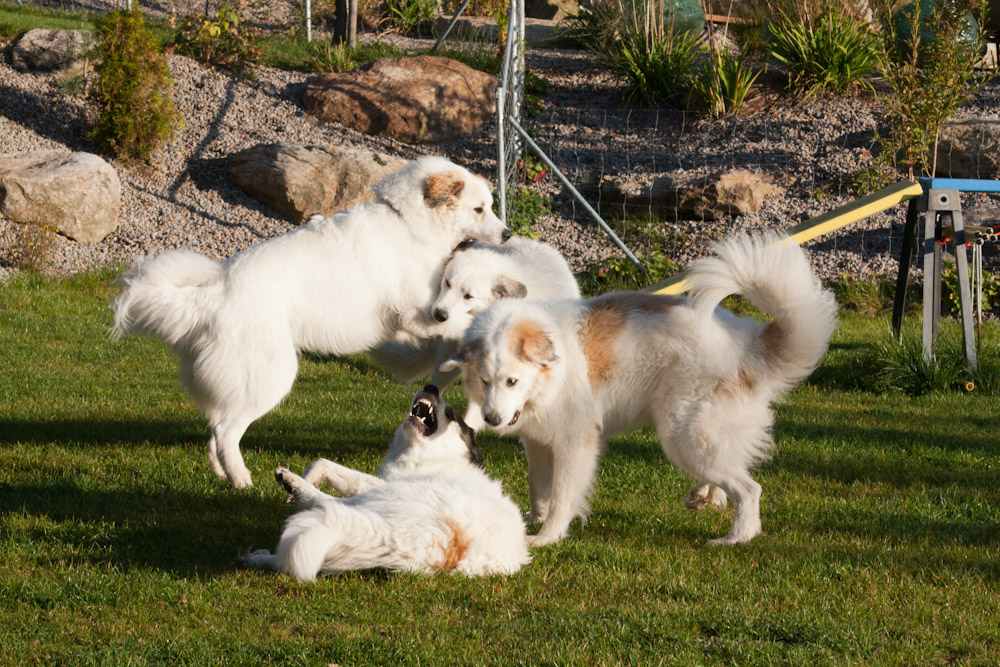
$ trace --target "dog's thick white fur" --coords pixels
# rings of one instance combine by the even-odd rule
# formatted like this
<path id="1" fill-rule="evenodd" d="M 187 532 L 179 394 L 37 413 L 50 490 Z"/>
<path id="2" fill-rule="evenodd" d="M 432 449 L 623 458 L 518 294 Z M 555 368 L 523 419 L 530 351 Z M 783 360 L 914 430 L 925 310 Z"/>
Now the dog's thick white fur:
<path id="1" fill-rule="evenodd" d="M 575 299 L 580 297 L 578 285 L 566 260 L 558 250 L 542 242 L 515 236 L 502 245 L 477 242 L 461 246 L 452 253 L 443 270 L 437 295 L 429 313 L 437 323 L 434 330 L 437 337 L 419 346 L 393 343 L 382 346 L 371 354 L 378 365 L 392 372 L 399 381 L 412 382 L 431 375 L 431 383 L 443 389 L 458 373 L 454 371 L 445 374 L 439 370 L 440 365 L 457 350 L 458 344 L 474 315 L 502 298 L 524 298 L 532 300 Z M 465 416 L 476 430 L 482 426 L 481 412 L 471 406 Z"/>
<path id="2" fill-rule="evenodd" d="M 290 390 L 297 371 L 297 351 L 345 355 L 369 350 L 386 341 L 409 335 L 415 340 L 430 336 L 427 309 L 436 295 L 443 264 L 454 247 L 469 238 L 500 244 L 510 233 L 491 211 L 492 194 L 488 182 L 441 158 L 424 156 L 375 186 L 376 200 L 326 218 L 317 215 L 300 228 L 247 249 L 220 264 L 190 250 L 172 250 L 152 259 L 141 259 L 118 280 L 124 288 L 114 301 L 116 334 L 146 334 L 163 340 L 179 356 L 181 381 L 208 420 L 211 431 L 208 450 L 212 470 L 239 488 L 252 485 L 238 445 L 249 424 L 275 407 Z"/>
<path id="3" fill-rule="evenodd" d="M 759 503 L 761 488 L 748 471 L 770 454 L 771 400 L 807 377 L 818 364 L 836 327 L 836 305 L 832 295 L 821 287 L 799 246 L 767 235 L 761 238 L 737 237 L 718 244 L 715 256 L 694 262 L 688 279 L 692 286 L 692 298 L 622 292 L 589 300 L 536 303 L 505 299 L 478 314 L 467 331 L 458 354 L 444 366 L 462 366 L 466 393 L 481 406 L 484 420 L 500 432 L 519 434 L 527 456 L 530 497 L 529 521 L 544 522 L 531 544 L 546 545 L 565 537 L 573 517 L 586 518 L 587 502 L 605 437 L 652 422 L 668 460 L 703 482 L 692 493 L 714 494 L 718 485 L 735 503 L 731 531 L 710 544 L 734 544 L 748 541 L 760 532 Z M 774 319 L 767 324 L 733 315 L 717 305 L 729 294 L 741 294 Z"/>
<path id="4" fill-rule="evenodd" d="M 444 403 L 435 387 L 429 386 L 415 396 L 409 416 L 397 430 L 377 477 L 362 473 L 323 459 L 311 463 L 301 478 L 280 467 L 274 475 L 302 510 L 288 519 L 274 554 L 264 550 L 254 552 L 242 561 L 250 567 L 278 570 L 302 580 L 314 580 L 318 574 L 377 568 L 426 573 L 456 571 L 469 576 L 514 573 L 530 561 L 523 519 L 516 505 L 503 493 L 500 483 L 486 476 L 474 435 L 454 409 Z M 325 481 L 347 498 L 336 498 L 320 492 L 315 486 Z"/>

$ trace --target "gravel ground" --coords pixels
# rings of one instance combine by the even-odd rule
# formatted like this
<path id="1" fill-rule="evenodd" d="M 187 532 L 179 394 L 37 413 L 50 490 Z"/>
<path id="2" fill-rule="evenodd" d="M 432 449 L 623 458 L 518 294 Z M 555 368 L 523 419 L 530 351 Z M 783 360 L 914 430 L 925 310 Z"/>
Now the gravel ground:
<path id="1" fill-rule="evenodd" d="M 568 176 L 595 200 L 600 178 L 628 174 L 640 180 L 681 169 L 696 174 L 722 167 L 740 167 L 773 175 L 787 193 L 770 197 L 761 212 L 724 222 L 688 221 L 661 226 L 655 242 L 682 265 L 705 251 L 709 240 L 731 230 L 783 229 L 853 199 L 840 182 L 871 162 L 869 139 L 877 121 L 869 98 L 821 100 L 797 107 L 775 94 L 762 95 L 744 117 L 709 122 L 675 111 L 621 111 L 622 83 L 594 66 L 583 52 L 529 48 L 528 65 L 553 84 L 540 114 L 529 120 L 536 138 Z M 307 75 L 263 68 L 254 80 L 234 78 L 173 54 L 168 62 L 175 81 L 174 99 L 186 122 L 150 166 L 130 167 L 114 162 L 124 189 L 119 229 L 99 244 L 83 245 L 57 237 L 51 247 L 51 271 L 63 275 L 177 247 L 194 248 L 218 260 L 289 229 L 292 225 L 227 182 L 227 157 L 259 143 L 281 142 L 356 146 L 411 158 L 426 152 L 438 153 L 489 176 L 495 168 L 495 127 L 488 124 L 479 133 L 433 146 L 412 146 L 317 122 L 296 102 Z M 97 152 L 83 132 L 91 113 L 81 93 L 66 88 L 60 76 L 15 73 L 4 61 L 0 63 L 0 153 L 53 148 Z M 824 278 L 847 274 L 866 276 L 894 271 L 901 236 L 902 208 L 871 218 L 810 244 L 814 265 Z M 537 186 L 555 197 L 554 213 L 536 225 L 541 237 L 561 249 L 577 271 L 592 261 L 620 254 L 554 179 L 548 176 Z M 998 118 L 1000 83 L 993 82 L 960 116 Z M 9 243 L 16 231 L 13 224 L 0 218 L 0 280 L 11 273 Z M 295 4 L 275 3 L 258 20 L 287 25 Z M 408 48 L 427 47 L 428 41 L 393 36 L 393 40 Z M 969 204 L 989 205 L 988 200 L 973 200 Z M 163 12 L 156 3 L 144 6 Z"/>

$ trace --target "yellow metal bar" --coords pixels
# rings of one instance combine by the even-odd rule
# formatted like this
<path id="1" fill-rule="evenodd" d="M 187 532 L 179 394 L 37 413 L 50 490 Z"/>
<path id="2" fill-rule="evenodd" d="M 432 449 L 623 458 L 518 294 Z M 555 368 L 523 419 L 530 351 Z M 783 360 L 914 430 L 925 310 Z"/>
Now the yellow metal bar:
<path id="1" fill-rule="evenodd" d="M 917 182 L 900 182 L 808 220 L 787 230 L 786 234 L 789 242 L 793 241 L 800 244 L 841 228 L 923 194 L 923 187 Z M 680 272 L 643 290 L 660 294 L 680 294 L 690 289 L 684 272 Z"/>

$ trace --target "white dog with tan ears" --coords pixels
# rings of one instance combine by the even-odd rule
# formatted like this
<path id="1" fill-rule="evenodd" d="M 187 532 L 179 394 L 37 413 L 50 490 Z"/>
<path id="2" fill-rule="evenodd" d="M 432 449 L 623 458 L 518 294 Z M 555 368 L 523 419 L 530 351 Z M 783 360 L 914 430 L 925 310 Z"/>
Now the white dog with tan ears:
<path id="1" fill-rule="evenodd" d="M 377 477 L 321 459 L 309 465 L 301 478 L 282 467 L 275 471 L 276 480 L 289 492 L 289 499 L 302 509 L 287 520 L 274 555 L 266 550 L 255 551 L 241 561 L 249 567 L 282 571 L 301 580 L 313 581 L 319 574 L 379 568 L 388 570 L 428 573 L 455 571 L 470 576 L 513 573 L 532 560 L 527 548 L 524 522 L 516 505 L 503 493 L 500 483 L 488 477 L 482 467 L 482 455 L 476 444 L 474 434 L 453 408 L 442 400 L 436 387 L 428 386 L 415 396 L 408 416 L 396 432 Z M 329 496 L 315 488 L 325 481 L 346 498 Z"/>
<path id="2" fill-rule="evenodd" d="M 308 224 L 250 248 L 219 264 L 190 250 L 172 250 L 152 259 L 141 259 L 118 280 L 124 288 L 114 301 L 116 335 L 146 334 L 163 340 L 179 357 L 181 381 L 208 420 L 211 431 L 208 450 L 212 471 L 238 487 L 251 486 L 251 477 L 239 449 L 240 438 L 251 423 L 275 407 L 290 390 L 297 372 L 298 351 L 337 355 L 366 352 L 389 340 L 410 336 L 416 341 L 430 336 L 428 310 L 436 294 L 444 262 L 455 247 L 469 238 L 494 243 L 505 241 L 511 234 L 491 210 L 492 192 L 488 182 L 441 158 L 424 156 L 374 186 L 376 200 L 326 218 L 314 216 Z"/>
<path id="3" fill-rule="evenodd" d="M 585 517 L 604 438 L 652 422 L 667 459 L 702 482 L 696 489 L 709 493 L 716 484 L 734 501 L 734 516 L 730 532 L 710 545 L 746 543 L 760 532 L 760 486 L 748 472 L 771 453 L 772 400 L 810 375 L 821 359 L 836 327 L 836 304 L 832 294 L 821 287 L 802 250 L 788 239 L 735 237 L 717 245 L 716 256 L 695 261 L 689 273 L 692 298 L 624 292 L 613 293 L 586 301 L 529 302 L 505 299 L 476 315 L 456 356 L 444 365 L 462 367 L 465 392 L 481 407 L 484 420 L 499 432 L 519 435 L 527 457 L 530 500 L 529 521 L 544 523 L 531 543 L 539 546 L 563 539 L 574 517 Z M 768 323 L 738 317 L 718 305 L 730 294 L 740 294 L 774 319 Z"/>
<path id="4" fill-rule="evenodd" d="M 566 260 L 558 250 L 542 242 L 515 236 L 501 246 L 476 242 L 461 245 L 450 256 L 442 273 L 437 296 L 431 308 L 431 315 L 437 323 L 434 330 L 437 337 L 419 346 L 403 344 L 387 344 L 373 351 L 371 355 L 376 363 L 394 374 L 398 380 L 408 382 L 431 376 L 431 383 L 443 389 L 458 374 L 454 371 L 442 374 L 438 367 L 458 349 L 458 344 L 475 314 L 502 298 L 522 298 L 531 300 L 576 299 L 580 297 L 578 285 Z M 477 431 L 483 424 L 479 407 L 470 405 L 466 413 L 466 421 Z"/>

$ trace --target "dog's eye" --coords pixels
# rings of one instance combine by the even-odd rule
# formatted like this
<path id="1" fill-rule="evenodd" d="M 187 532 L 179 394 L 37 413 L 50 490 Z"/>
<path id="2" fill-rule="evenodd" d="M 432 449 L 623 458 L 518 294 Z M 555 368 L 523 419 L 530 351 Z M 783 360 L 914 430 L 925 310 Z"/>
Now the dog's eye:
<path id="1" fill-rule="evenodd" d="M 472 293 L 466 293 L 463 298 L 466 300 L 470 300 L 474 297 L 470 294 Z"/>
<path id="2" fill-rule="evenodd" d="M 446 279 L 445 281 L 445 285 L 446 289 L 450 289 L 451 288 L 451 284 L 449 280 Z"/>
<path id="3" fill-rule="evenodd" d="M 481 214 L 484 212 L 484 208 L 483 206 L 479 206 L 474 209 L 475 213 L 480 214 Z"/>
<path id="4" fill-rule="evenodd" d="M 518 380 L 515 378 L 507 378 L 506 382 L 506 386 L 509 387 L 513 387 L 517 384 Z"/>
<path id="5" fill-rule="evenodd" d="M 485 379 L 481 378 L 480 379 L 481 381 L 483 386 L 485 387 L 489 387 L 490 386 L 490 382 Z"/>

